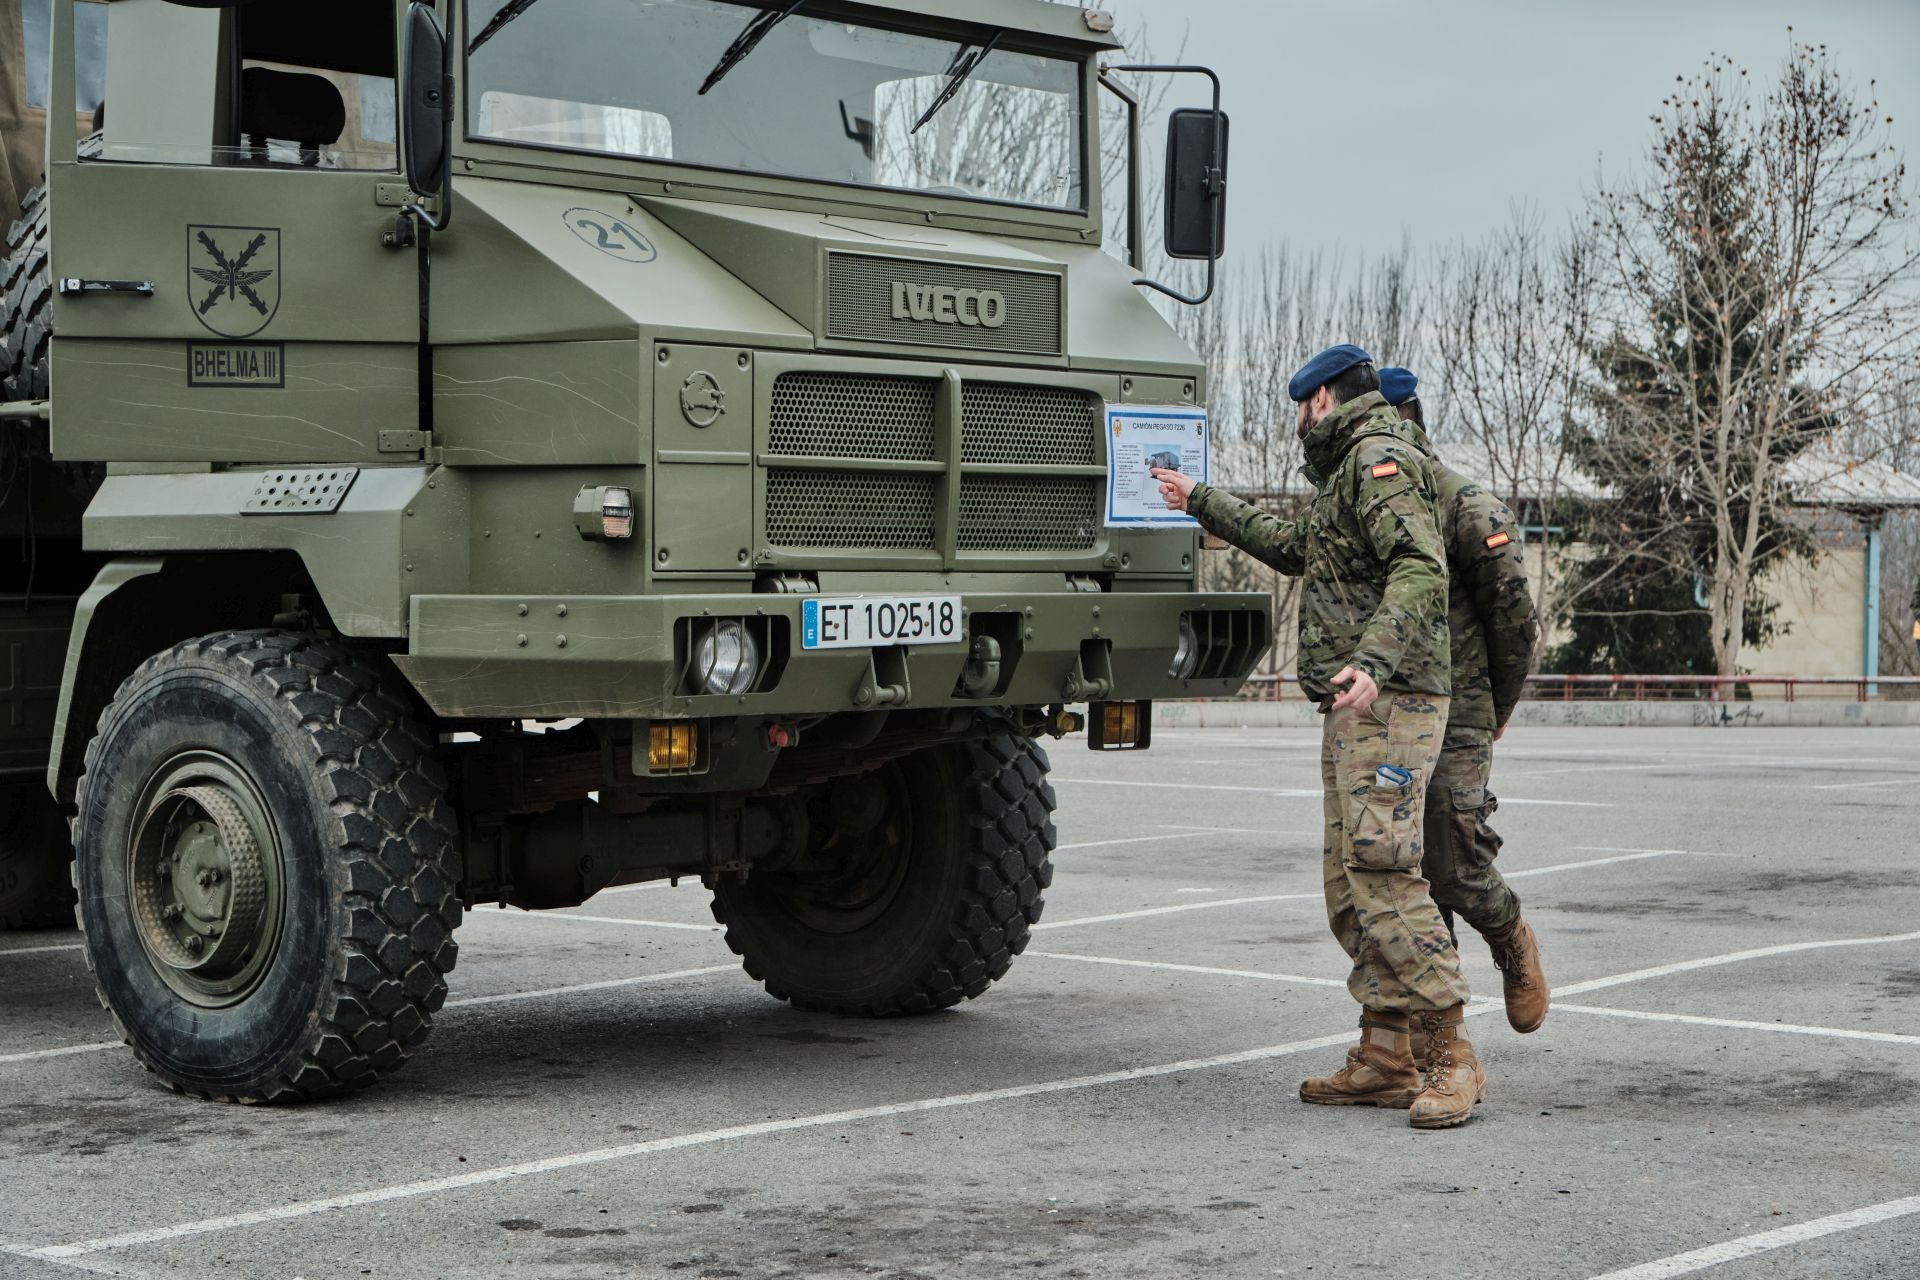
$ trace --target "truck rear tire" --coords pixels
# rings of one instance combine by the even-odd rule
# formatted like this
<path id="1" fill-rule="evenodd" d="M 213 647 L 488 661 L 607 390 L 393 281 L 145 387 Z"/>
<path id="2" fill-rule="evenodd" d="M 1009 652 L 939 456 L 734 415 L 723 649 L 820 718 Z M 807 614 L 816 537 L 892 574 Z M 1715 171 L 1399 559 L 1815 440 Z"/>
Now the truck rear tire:
<path id="1" fill-rule="evenodd" d="M 48 360 L 53 319 L 53 287 L 48 244 L 50 221 L 45 187 L 34 187 L 24 198 L 20 218 L 13 223 L 7 235 L 4 279 L 4 304 L 0 303 L 4 346 L 0 351 L 0 398 L 18 401 L 47 399 L 49 384 Z"/>
<path id="2" fill-rule="evenodd" d="M 85 755 L 75 834 L 79 913 L 98 996 L 139 1060 L 176 1091 L 237 1101 L 319 1098 L 367 1085 L 401 1065 L 428 1034 L 456 957 L 458 849 L 435 739 L 389 689 L 390 675 L 342 644 L 284 630 L 222 632 L 186 642 L 152 658 L 122 684 Z"/>
<path id="3" fill-rule="evenodd" d="M 66 823 L 42 780 L 0 783 L 0 931 L 70 928 L 74 925 L 74 895 L 70 876 L 71 846 Z"/>
<path id="4" fill-rule="evenodd" d="M 1054 797 L 1045 752 L 1027 738 L 1003 735 L 923 751 L 883 767 L 875 776 L 887 802 L 872 827 L 830 870 L 753 874 L 746 881 L 722 880 L 713 903 L 714 916 L 726 927 L 726 942 L 770 994 L 804 1010 L 866 1016 L 891 1016 L 940 1010 L 981 994 L 1026 946 L 1052 875 Z"/>

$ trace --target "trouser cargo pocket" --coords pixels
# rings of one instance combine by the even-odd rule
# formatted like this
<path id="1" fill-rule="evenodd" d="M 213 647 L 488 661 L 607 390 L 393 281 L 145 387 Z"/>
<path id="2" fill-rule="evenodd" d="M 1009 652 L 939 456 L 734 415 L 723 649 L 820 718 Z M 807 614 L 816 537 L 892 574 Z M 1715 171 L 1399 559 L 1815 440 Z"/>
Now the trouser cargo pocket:
<path id="1" fill-rule="evenodd" d="M 1404 782 L 1389 772 L 1395 767 L 1385 766 L 1368 776 L 1369 784 L 1353 792 L 1349 828 L 1352 865 L 1371 870 L 1409 870 L 1419 865 L 1421 854 L 1421 789 L 1419 776 L 1403 768 L 1396 771 L 1407 776 Z"/>

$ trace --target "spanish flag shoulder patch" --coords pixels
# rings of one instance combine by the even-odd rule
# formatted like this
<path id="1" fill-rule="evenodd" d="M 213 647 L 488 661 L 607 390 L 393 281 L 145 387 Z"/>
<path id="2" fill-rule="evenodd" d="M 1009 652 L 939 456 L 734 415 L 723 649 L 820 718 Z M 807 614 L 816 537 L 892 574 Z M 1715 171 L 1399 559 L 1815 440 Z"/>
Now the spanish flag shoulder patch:
<path id="1" fill-rule="evenodd" d="M 1511 540 L 1510 536 L 1505 530 L 1491 535 L 1485 539 L 1485 545 L 1490 549 L 1496 549 L 1507 545 Z"/>
<path id="2" fill-rule="evenodd" d="M 1390 477 L 1399 474 L 1399 466 L 1397 461 L 1391 459 L 1371 466 L 1370 471 L 1372 478 L 1379 479 Z"/>

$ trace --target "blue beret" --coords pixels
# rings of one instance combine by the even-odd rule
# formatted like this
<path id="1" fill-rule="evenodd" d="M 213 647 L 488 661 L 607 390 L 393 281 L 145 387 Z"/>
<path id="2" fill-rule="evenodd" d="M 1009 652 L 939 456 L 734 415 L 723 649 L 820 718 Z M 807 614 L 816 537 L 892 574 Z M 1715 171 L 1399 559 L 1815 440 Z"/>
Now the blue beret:
<path id="1" fill-rule="evenodd" d="M 1293 375 L 1288 385 L 1289 398 L 1296 403 L 1310 399 L 1317 390 L 1357 365 L 1374 361 L 1369 353 L 1357 345 L 1342 344 L 1327 349 L 1312 358 Z"/>
<path id="2" fill-rule="evenodd" d="M 1380 390 L 1390 405 L 1398 406 L 1414 398 L 1417 393 L 1418 376 L 1405 368 L 1390 367 L 1379 370 Z"/>

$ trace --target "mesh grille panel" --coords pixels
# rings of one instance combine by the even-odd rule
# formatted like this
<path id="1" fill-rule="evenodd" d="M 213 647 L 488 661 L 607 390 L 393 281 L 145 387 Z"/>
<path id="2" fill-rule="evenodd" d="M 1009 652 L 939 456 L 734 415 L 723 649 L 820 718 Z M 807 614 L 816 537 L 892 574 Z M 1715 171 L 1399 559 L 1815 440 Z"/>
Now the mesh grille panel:
<path id="1" fill-rule="evenodd" d="M 1052 551 L 1085 551 L 1093 548 L 1100 533 L 1101 518 L 1099 481 L 1092 478 L 1048 478 L 970 477 L 962 482 L 957 547 L 964 551 L 1009 550 Z"/>
<path id="2" fill-rule="evenodd" d="M 928 460 L 934 456 L 935 383 L 924 378 L 820 373 L 787 373 L 775 378 L 769 422 L 769 452 L 789 456 L 844 456 L 875 459 Z"/>
<path id="3" fill-rule="evenodd" d="M 770 468 L 767 475 L 766 538 L 774 546 L 866 550 L 918 550 L 934 548 L 934 514 L 937 477 L 929 475 L 894 475 L 864 472 L 814 472 Z"/>
<path id="4" fill-rule="evenodd" d="M 1067 388 L 972 382 L 963 385 L 963 427 L 962 456 L 964 462 L 1029 464 L 1034 465 L 1095 463 L 1099 398 L 1091 393 Z"/>

